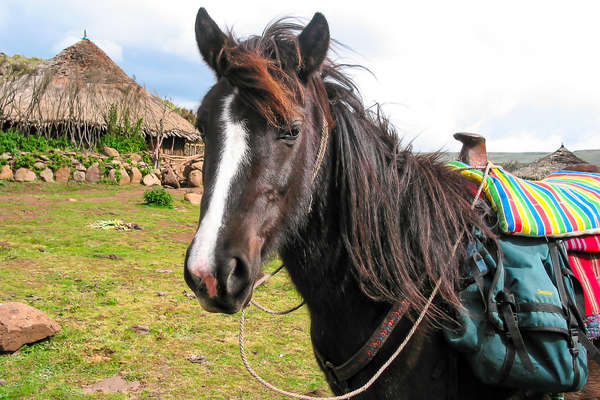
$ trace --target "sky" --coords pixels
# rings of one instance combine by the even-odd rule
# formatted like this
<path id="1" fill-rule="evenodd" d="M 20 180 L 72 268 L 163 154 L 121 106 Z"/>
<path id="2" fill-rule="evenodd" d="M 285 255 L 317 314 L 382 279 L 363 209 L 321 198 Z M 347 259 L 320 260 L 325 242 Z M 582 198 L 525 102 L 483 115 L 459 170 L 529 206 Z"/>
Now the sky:
<path id="1" fill-rule="evenodd" d="M 203 6 L 222 29 L 232 28 L 239 38 L 260 33 L 269 22 L 284 16 L 294 16 L 307 23 L 316 11 L 322 12 L 328 21 L 332 37 L 345 45 L 336 47 L 330 55 L 335 61 L 363 65 L 371 71 L 350 70 L 367 105 L 379 102 L 406 142 L 411 141 L 417 151 L 447 150 L 456 152 L 461 145 L 452 138 L 453 132 L 477 132 L 486 137 L 488 151 L 555 151 L 562 143 L 571 150 L 600 149 L 600 22 L 600 2 L 596 0 L 571 2 L 547 0 L 459 1 L 351 1 L 271 1 L 105 0 L 99 2 L 66 0 L 1 0 L 0 5 L 0 52 L 49 58 L 80 39 L 85 28 L 89 38 L 100 47 L 127 73 L 152 92 L 190 109 L 196 109 L 205 93 L 214 83 L 214 75 L 202 61 L 195 44 L 194 21 L 198 7 Z"/>

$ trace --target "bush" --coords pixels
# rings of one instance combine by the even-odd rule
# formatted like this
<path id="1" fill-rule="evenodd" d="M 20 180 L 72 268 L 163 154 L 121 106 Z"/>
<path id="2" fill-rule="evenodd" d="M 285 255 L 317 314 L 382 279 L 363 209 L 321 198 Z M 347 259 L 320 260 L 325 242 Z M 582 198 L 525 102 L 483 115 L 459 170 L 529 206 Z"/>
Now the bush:
<path id="1" fill-rule="evenodd" d="M 147 149 L 147 144 L 144 138 L 141 134 L 142 119 L 141 118 L 134 122 L 130 121 L 129 110 L 123 111 L 120 119 L 117 106 L 114 104 L 109 107 L 107 122 L 107 130 L 105 135 L 101 137 L 99 147 L 107 146 L 115 149 L 120 153 L 127 153 L 138 152 Z"/>
<path id="2" fill-rule="evenodd" d="M 19 151 L 34 153 L 39 152 L 45 153 L 54 148 L 65 149 L 71 149 L 73 146 L 67 139 L 63 138 L 59 139 L 47 138 L 43 136 L 33 135 L 26 135 L 14 129 L 10 129 L 7 131 L 0 131 L 0 153 L 8 152 L 15 154 Z"/>
<path id="3" fill-rule="evenodd" d="M 58 153 L 54 153 L 50 155 L 49 156 L 49 160 L 48 167 L 55 171 L 61 167 L 66 166 L 71 166 L 71 160 L 70 158 Z"/>
<path id="4" fill-rule="evenodd" d="M 22 168 L 32 168 L 32 167 L 35 162 L 35 158 L 28 154 L 19 154 L 14 158 L 14 162 L 13 166 L 15 169 Z"/>
<path id="5" fill-rule="evenodd" d="M 160 189 L 155 189 L 149 190 L 144 193 L 144 199 L 146 204 L 154 206 L 159 207 L 173 208 L 173 199 L 171 195 L 163 188 L 158 188 Z"/>

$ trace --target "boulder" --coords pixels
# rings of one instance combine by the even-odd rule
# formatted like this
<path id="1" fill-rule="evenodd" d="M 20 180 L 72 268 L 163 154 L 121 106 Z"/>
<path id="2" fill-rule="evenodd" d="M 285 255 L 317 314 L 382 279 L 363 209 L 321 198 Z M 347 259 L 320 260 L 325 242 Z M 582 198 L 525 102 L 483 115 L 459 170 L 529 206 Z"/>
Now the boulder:
<path id="1" fill-rule="evenodd" d="M 111 157 L 119 157 L 120 154 L 119 153 L 116 149 L 106 146 L 104 146 L 103 149 L 103 153 L 108 156 Z"/>
<path id="2" fill-rule="evenodd" d="M 40 161 L 38 161 L 33 164 L 34 169 L 41 170 L 45 168 L 46 168 L 46 164 Z"/>
<path id="3" fill-rule="evenodd" d="M 190 169 L 201 170 L 202 170 L 203 166 L 203 161 L 199 161 L 192 163 L 190 167 L 192 168 Z"/>
<path id="4" fill-rule="evenodd" d="M 131 155 L 130 153 L 130 159 L 131 157 L 132 161 L 136 162 L 136 163 L 141 161 L 141 157 L 140 155 L 136 153 L 132 153 Z"/>
<path id="5" fill-rule="evenodd" d="M 43 154 L 41 154 L 37 156 L 42 160 L 47 162 L 50 161 L 49 157 Z"/>
<path id="6" fill-rule="evenodd" d="M 100 179 L 102 177 L 102 173 L 100 169 L 99 164 L 100 163 L 96 162 L 94 163 L 88 167 L 85 173 L 85 178 L 87 182 L 92 183 L 97 183 Z"/>
<path id="7" fill-rule="evenodd" d="M 156 168 L 151 171 L 153 174 L 159 178 L 161 178 L 162 174 L 163 173 L 159 170 L 161 169 Z"/>
<path id="8" fill-rule="evenodd" d="M 16 302 L 9 302 L 0 305 L 0 351 L 13 352 L 17 350 L 25 344 L 35 342 L 46 338 L 55 334 L 60 330 L 60 326 L 43 312 L 25 304 Z"/>
<path id="9" fill-rule="evenodd" d="M 142 177 L 141 173 L 137 167 L 132 167 L 131 172 L 131 183 L 134 184 L 139 184 L 142 178 Z"/>
<path id="10" fill-rule="evenodd" d="M 146 187 L 147 186 L 161 185 L 161 182 L 159 178 L 153 173 L 150 173 L 143 177 L 143 183 Z"/>
<path id="11" fill-rule="evenodd" d="M 184 199 L 194 205 L 200 205 L 202 197 L 202 195 L 201 193 L 189 192 L 184 195 Z"/>
<path id="12" fill-rule="evenodd" d="M 82 164 L 81 163 L 77 163 L 75 166 L 75 169 L 79 171 L 86 171 L 86 167 Z"/>
<path id="13" fill-rule="evenodd" d="M 31 170 L 27 168 L 20 168 L 15 171 L 14 176 L 15 181 L 22 182 L 31 182 L 35 181 L 36 177 L 35 173 Z"/>
<path id="14" fill-rule="evenodd" d="M 163 175 L 162 179 L 162 183 L 173 187 L 180 188 L 179 178 L 178 177 L 174 172 L 173 170 L 169 168 Z"/>
<path id="15" fill-rule="evenodd" d="M 51 169 L 50 168 L 46 168 L 40 172 L 40 176 L 44 182 L 53 182 L 54 180 L 54 175 Z"/>
<path id="16" fill-rule="evenodd" d="M 200 187 L 203 183 L 202 178 L 202 172 L 199 170 L 192 170 L 189 174 L 188 179 L 188 183 L 192 186 L 196 187 Z"/>
<path id="17" fill-rule="evenodd" d="M 130 184 L 130 178 L 127 172 L 124 168 L 119 168 L 120 176 L 119 180 L 117 181 L 117 178 L 116 169 L 113 169 L 109 171 L 109 179 L 113 181 L 114 182 L 116 182 L 120 185 Z"/>
<path id="18" fill-rule="evenodd" d="M 71 168 L 68 166 L 64 166 L 59 168 L 55 171 L 55 180 L 58 182 L 68 182 L 71 172 Z"/>
<path id="19" fill-rule="evenodd" d="M 82 182 L 86 180 L 86 176 L 85 172 L 80 170 L 77 170 L 73 172 L 73 180 L 77 182 Z"/>
<path id="20" fill-rule="evenodd" d="M 0 180 L 2 180 L 13 179 L 14 177 L 13 172 L 10 166 L 8 165 L 3 165 L 0 169 Z"/>

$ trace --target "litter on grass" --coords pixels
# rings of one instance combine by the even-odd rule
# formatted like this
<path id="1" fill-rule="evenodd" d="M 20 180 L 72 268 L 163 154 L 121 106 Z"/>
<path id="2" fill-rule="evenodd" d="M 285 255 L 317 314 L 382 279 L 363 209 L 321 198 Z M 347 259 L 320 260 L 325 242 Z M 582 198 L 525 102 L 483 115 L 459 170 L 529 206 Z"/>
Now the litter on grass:
<path id="1" fill-rule="evenodd" d="M 99 220 L 92 223 L 89 226 L 94 229 L 99 229 L 106 230 L 110 229 L 121 230 L 141 230 L 141 228 L 138 224 L 134 223 L 126 223 L 121 220 L 113 219 L 115 220 Z"/>

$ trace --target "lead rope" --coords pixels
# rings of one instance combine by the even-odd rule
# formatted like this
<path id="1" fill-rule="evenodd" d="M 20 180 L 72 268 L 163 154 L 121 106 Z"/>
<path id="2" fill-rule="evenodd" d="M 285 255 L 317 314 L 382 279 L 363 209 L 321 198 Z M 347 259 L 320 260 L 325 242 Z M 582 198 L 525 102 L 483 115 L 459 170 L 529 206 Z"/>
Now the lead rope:
<path id="1" fill-rule="evenodd" d="M 260 377 L 250 365 L 247 359 L 244 344 L 245 322 L 246 305 L 242 310 L 240 318 L 240 324 L 238 340 L 241 358 L 244 365 L 248 372 L 260 383 L 269 389 L 279 394 L 293 398 L 303 400 L 311 400 L 315 399 L 326 400 L 336 400 L 349 399 L 368 390 L 383 373 L 394 361 L 403 350 L 410 340 L 420 325 L 431 305 L 438 291 L 441 284 L 441 276 L 437 282 L 422 311 L 405 338 L 392 355 L 364 385 L 344 395 L 328 397 L 318 397 L 299 394 L 291 392 L 278 388 Z M 495 166 L 489 161 L 486 165 L 484 174 L 476 195 L 471 205 L 471 209 L 474 209 L 476 203 L 485 185 L 490 169 Z M 283 312 L 279 312 L 267 309 L 261 306 L 259 308 L 267 312 L 275 314 L 285 314 L 301 307 L 304 302 L 292 309 Z M 450 259 L 453 259 L 457 248 L 463 236 L 462 233 L 455 243 L 453 247 Z M 282 264 L 276 271 L 261 282 L 263 283 L 280 270 L 284 266 Z M 327 125 L 324 125 L 324 131 Z M 315 172 L 312 177 L 316 176 Z M 257 305 L 251 301 L 252 304 Z"/>

